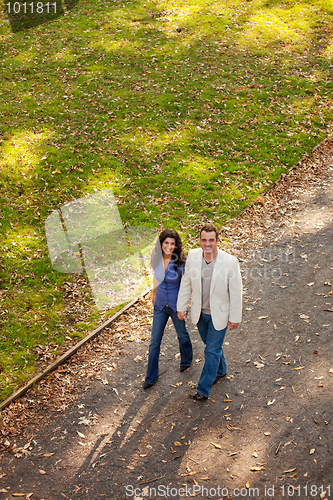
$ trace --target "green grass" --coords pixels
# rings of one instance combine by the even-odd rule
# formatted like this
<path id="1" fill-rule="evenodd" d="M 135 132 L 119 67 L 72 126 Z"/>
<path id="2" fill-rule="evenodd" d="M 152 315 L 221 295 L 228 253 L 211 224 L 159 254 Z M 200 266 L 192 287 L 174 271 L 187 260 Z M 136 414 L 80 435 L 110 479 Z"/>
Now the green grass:
<path id="1" fill-rule="evenodd" d="M 28 30 L 12 33 L 5 12 L 0 17 L 0 62 L 2 78 L 0 92 L 0 187 L 1 191 L 0 308 L 2 327 L 0 338 L 0 399 L 6 397 L 36 370 L 38 345 L 60 346 L 68 333 L 69 320 L 64 309 L 64 283 L 71 278 L 52 269 L 47 250 L 44 225 L 49 213 L 72 200 L 110 187 L 115 192 L 122 221 L 134 225 L 147 225 L 157 229 L 168 226 L 178 229 L 186 241 L 192 239 L 201 223 L 209 219 L 220 226 L 242 210 L 326 136 L 332 124 L 333 0 L 280 1 L 266 0 L 127 1 L 81 0 L 67 15 Z M 91 297 L 86 299 L 92 314 L 71 333 L 80 337 L 93 328 L 99 317 Z"/>

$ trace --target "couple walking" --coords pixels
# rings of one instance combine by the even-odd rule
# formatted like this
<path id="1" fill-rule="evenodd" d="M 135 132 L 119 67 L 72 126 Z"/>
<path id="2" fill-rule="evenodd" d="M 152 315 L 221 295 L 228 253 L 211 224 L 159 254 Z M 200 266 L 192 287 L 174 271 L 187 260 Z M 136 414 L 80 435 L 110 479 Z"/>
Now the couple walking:
<path id="1" fill-rule="evenodd" d="M 201 247 L 190 251 L 186 260 L 183 252 L 181 239 L 175 230 L 167 229 L 160 233 L 150 262 L 154 270 L 153 295 L 154 312 L 146 378 L 142 388 L 147 389 L 155 384 L 158 378 L 158 363 L 161 343 L 165 327 L 170 316 L 177 332 L 180 351 L 180 372 L 190 367 L 192 360 L 192 345 L 185 323 L 187 312 L 187 307 L 191 297 L 191 320 L 197 327 L 202 340 L 205 345 L 204 356 L 205 362 L 199 381 L 196 394 L 189 396 L 196 400 L 207 400 L 213 384 L 226 375 L 227 371 L 223 350 L 223 343 L 227 328 L 232 331 L 241 322 L 242 298 L 242 286 L 238 260 L 234 257 L 218 248 L 219 236 L 217 228 L 209 223 L 200 230 L 200 243 Z"/>

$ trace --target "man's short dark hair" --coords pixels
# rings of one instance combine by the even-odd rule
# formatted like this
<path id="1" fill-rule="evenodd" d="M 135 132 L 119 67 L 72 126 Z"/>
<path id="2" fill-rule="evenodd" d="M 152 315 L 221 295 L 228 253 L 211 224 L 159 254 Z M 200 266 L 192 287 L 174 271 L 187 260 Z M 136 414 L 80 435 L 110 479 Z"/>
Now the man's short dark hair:
<path id="1" fill-rule="evenodd" d="M 201 228 L 200 233 L 200 238 L 203 231 L 208 232 L 215 232 L 216 236 L 216 241 L 219 237 L 219 233 L 217 227 L 212 224 L 207 224 Z"/>

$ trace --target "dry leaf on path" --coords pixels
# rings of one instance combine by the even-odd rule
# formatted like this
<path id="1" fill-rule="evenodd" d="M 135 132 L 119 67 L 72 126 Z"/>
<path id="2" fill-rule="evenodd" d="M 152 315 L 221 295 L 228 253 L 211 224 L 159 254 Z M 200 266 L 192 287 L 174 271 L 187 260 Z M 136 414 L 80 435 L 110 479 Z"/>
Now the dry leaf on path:
<path id="1" fill-rule="evenodd" d="M 211 443 L 215 448 L 220 449 L 222 448 L 221 445 L 211 442 Z"/>
<path id="2" fill-rule="evenodd" d="M 265 467 L 259 466 L 253 466 L 255 467 L 251 467 L 250 470 L 253 471 L 258 471 L 265 470 Z"/>

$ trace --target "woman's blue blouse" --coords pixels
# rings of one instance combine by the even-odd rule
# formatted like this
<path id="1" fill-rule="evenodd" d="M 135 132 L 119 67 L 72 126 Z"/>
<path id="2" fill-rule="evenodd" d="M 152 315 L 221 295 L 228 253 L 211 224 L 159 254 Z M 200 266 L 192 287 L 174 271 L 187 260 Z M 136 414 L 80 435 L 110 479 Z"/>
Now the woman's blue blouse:
<path id="1" fill-rule="evenodd" d="M 182 275 L 184 271 L 184 264 L 178 265 L 176 272 L 174 269 L 174 263 L 171 259 L 166 270 L 164 274 L 162 258 L 159 263 L 154 270 L 155 277 L 159 283 L 156 292 L 155 301 L 155 305 L 161 310 L 166 306 L 164 305 L 169 305 L 177 313 L 177 301 L 180 284 Z"/>

